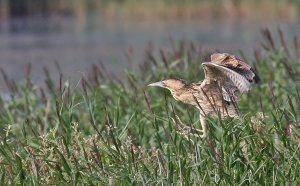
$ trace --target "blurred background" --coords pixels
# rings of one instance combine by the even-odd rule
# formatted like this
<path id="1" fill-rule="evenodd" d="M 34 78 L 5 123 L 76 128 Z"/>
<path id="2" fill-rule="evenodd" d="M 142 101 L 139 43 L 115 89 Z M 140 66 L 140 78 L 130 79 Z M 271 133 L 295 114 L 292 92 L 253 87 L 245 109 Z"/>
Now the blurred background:
<path id="1" fill-rule="evenodd" d="M 87 73 L 93 64 L 101 62 L 114 76 L 121 77 L 124 72 L 124 68 L 134 68 L 143 61 L 146 47 L 153 47 L 157 51 L 170 48 L 170 41 L 177 43 L 183 40 L 201 46 L 201 50 L 218 50 L 222 52 L 228 52 L 238 55 L 240 51 L 251 57 L 255 49 L 259 47 L 261 38 L 260 30 L 268 27 L 272 31 L 276 31 L 281 28 L 287 39 L 292 40 L 294 36 L 300 34 L 300 0 L 294 0 L 167 0 L 51 0 L 0 0 L 0 66 L 9 76 L 18 82 L 23 80 L 27 65 L 31 62 L 33 79 L 36 84 L 41 85 L 45 79 L 43 67 L 47 66 L 53 79 L 59 79 L 58 63 L 64 76 L 75 82 L 80 80 L 81 75 Z M 4 80 L 0 80 L 0 92 L 5 92 Z M 130 52 L 130 59 L 127 58 Z"/>

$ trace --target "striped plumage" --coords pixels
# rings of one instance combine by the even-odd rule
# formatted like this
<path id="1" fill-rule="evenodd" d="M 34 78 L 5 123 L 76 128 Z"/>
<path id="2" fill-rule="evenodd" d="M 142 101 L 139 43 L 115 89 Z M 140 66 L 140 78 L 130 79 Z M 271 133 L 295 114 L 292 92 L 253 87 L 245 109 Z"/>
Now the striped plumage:
<path id="1" fill-rule="evenodd" d="M 205 117 L 214 117 L 221 116 L 221 118 L 231 117 L 236 118 L 240 116 L 237 106 L 239 99 L 237 92 L 244 93 L 249 91 L 251 87 L 251 84 L 257 82 L 259 78 L 248 64 L 232 55 L 224 53 L 222 54 L 216 53 L 211 56 L 211 62 L 202 63 L 205 74 L 205 79 L 201 82 L 189 84 L 182 80 L 173 78 L 150 84 L 148 86 L 157 86 L 169 89 L 175 99 L 184 103 L 192 105 L 198 108 L 200 112 L 200 120 L 203 131 L 203 137 L 206 136 L 206 126 Z"/>
<path id="2" fill-rule="evenodd" d="M 177 100 L 182 102 L 186 104 L 192 105 L 198 108 L 201 114 L 205 116 L 216 117 L 220 111 L 221 117 L 238 117 L 239 115 L 238 111 L 234 104 L 229 101 L 224 100 L 221 90 L 217 84 L 217 82 L 212 81 L 211 83 L 207 83 L 202 88 L 201 86 L 203 82 L 193 83 L 189 84 L 182 80 L 178 79 L 169 79 L 162 81 L 163 85 L 170 90 L 173 97 Z M 174 88 L 175 86 L 179 85 L 179 84 L 183 85 L 178 87 Z M 150 86 L 154 86 L 151 83 Z"/>
<path id="3" fill-rule="evenodd" d="M 251 66 L 246 63 L 240 59 L 235 57 L 236 56 L 226 53 L 215 53 L 211 55 L 211 62 L 217 65 L 223 66 L 236 72 L 245 77 L 249 82 L 258 83 L 260 80 L 258 76 L 254 71 Z"/>

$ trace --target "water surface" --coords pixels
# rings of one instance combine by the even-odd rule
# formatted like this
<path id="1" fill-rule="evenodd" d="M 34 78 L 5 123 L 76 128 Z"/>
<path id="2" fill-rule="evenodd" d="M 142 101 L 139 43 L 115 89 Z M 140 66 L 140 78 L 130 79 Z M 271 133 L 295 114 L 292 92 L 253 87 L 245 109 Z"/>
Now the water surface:
<path id="1" fill-rule="evenodd" d="M 142 61 L 145 47 L 151 42 L 156 49 L 169 47 L 169 36 L 171 35 L 176 42 L 182 40 L 191 41 L 205 49 L 212 49 L 216 48 L 221 51 L 237 54 L 240 49 L 251 57 L 255 47 L 258 47 L 261 40 L 260 29 L 268 27 L 275 31 L 280 27 L 284 32 L 288 39 L 292 39 L 294 35 L 300 34 L 300 22 L 282 22 L 270 21 L 266 22 L 260 21 L 255 22 L 235 21 L 224 21 L 220 20 L 208 21 L 195 20 L 191 21 L 149 21 L 145 22 L 141 21 L 134 21 L 119 19 L 107 21 L 98 17 L 91 16 L 83 20 L 67 17 L 63 18 L 59 17 L 53 18 L 35 17 L 2 21 L 0 23 L 0 65 L 7 73 L 11 77 L 18 81 L 23 79 L 25 69 L 28 63 L 32 64 L 33 81 L 39 85 L 43 84 L 44 79 L 43 66 L 49 66 L 52 77 L 58 81 L 59 75 L 55 67 L 55 62 L 60 64 L 63 74 L 74 81 L 78 81 L 82 75 L 86 73 L 93 63 L 97 63 L 101 60 L 109 70 L 118 76 L 124 72 L 124 68 L 128 67 L 124 53 L 128 48 L 132 47 L 134 54 L 133 67 Z M 2 79 L 0 82 L 0 93 L 6 90 Z"/>

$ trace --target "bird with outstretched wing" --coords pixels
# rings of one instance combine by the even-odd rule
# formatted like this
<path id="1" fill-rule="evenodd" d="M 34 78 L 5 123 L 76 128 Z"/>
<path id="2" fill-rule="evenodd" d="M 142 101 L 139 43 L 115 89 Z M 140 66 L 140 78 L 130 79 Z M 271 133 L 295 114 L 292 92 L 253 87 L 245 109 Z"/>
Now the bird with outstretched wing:
<path id="1" fill-rule="evenodd" d="M 259 82 L 259 78 L 250 66 L 246 63 L 232 55 L 225 53 L 215 53 L 211 55 L 211 62 L 204 62 L 202 65 L 205 75 L 205 79 L 197 83 L 193 83 L 189 84 L 182 80 L 173 78 L 166 79 L 158 82 L 149 84 L 148 86 L 157 86 L 165 88 L 171 91 L 172 96 L 177 100 L 194 106 L 198 108 L 200 112 L 200 122 L 203 129 L 198 131 L 202 132 L 201 138 L 207 136 L 206 117 L 216 117 L 220 116 L 222 118 L 238 118 L 240 115 L 237 104 L 240 99 L 237 93 L 247 93 L 251 88 L 251 84 Z"/>

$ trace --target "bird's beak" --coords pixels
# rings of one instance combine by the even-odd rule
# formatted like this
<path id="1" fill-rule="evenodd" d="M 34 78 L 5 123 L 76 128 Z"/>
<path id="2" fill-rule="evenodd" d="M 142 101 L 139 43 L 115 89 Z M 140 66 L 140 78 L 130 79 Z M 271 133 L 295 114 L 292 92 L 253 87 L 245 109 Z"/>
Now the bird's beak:
<path id="1" fill-rule="evenodd" d="M 204 62 L 203 61 L 202 66 L 206 66 L 211 64 L 211 62 Z"/>
<path id="2" fill-rule="evenodd" d="M 161 87 L 165 88 L 165 86 L 163 82 L 161 81 L 159 82 L 157 82 L 149 84 L 148 86 L 152 86 Z"/>

